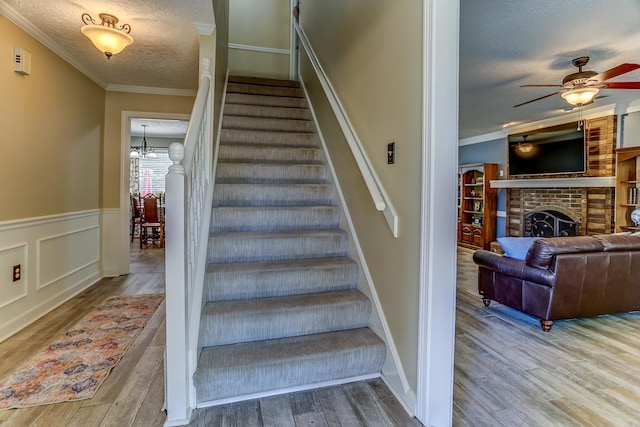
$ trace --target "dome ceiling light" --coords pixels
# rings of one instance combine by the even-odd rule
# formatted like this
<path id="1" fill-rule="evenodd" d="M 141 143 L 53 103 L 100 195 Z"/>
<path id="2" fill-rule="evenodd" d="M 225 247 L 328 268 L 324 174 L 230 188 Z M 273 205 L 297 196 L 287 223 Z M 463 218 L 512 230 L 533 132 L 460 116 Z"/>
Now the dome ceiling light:
<path id="1" fill-rule="evenodd" d="M 112 55 L 122 52 L 125 48 L 133 43 L 133 38 L 129 35 L 131 28 L 129 24 L 124 24 L 120 26 L 115 25 L 119 22 L 118 17 L 105 13 L 100 13 L 99 16 L 101 23 L 97 23 L 88 13 L 84 13 L 81 18 L 85 24 L 81 29 L 82 33 L 91 40 L 94 45 L 110 59 Z"/>

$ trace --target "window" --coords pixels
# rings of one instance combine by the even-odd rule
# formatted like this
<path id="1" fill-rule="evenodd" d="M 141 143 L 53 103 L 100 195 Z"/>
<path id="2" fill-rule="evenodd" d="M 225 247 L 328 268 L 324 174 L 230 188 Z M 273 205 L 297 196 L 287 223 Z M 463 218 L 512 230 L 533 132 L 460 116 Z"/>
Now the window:
<path id="1" fill-rule="evenodd" d="M 168 156 L 168 148 L 155 148 L 156 157 L 148 157 L 136 159 L 131 159 L 130 190 L 132 194 L 139 193 L 140 197 L 150 193 L 156 194 L 165 192 L 165 177 L 168 171 L 168 168 L 172 163 Z"/>

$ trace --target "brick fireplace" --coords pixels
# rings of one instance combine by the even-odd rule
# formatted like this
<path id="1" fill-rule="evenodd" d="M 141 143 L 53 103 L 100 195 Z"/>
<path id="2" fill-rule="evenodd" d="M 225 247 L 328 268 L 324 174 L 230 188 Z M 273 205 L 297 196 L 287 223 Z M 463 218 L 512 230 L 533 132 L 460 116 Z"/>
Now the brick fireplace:
<path id="1" fill-rule="evenodd" d="M 615 196 L 613 187 L 550 187 L 541 188 L 537 185 L 527 188 L 526 181 L 521 188 L 507 188 L 507 236 L 524 236 L 529 234 L 530 226 L 525 217 L 533 212 L 542 211 L 553 211 L 558 212 L 580 224 L 576 234 L 583 235 L 613 233 L 615 217 L 614 206 Z M 616 124 L 615 115 L 586 121 L 587 172 L 583 174 L 559 176 L 562 178 L 610 177 L 615 175 L 615 146 Z M 536 179 L 550 177 L 527 177 L 524 181 L 530 179 L 534 183 Z"/>

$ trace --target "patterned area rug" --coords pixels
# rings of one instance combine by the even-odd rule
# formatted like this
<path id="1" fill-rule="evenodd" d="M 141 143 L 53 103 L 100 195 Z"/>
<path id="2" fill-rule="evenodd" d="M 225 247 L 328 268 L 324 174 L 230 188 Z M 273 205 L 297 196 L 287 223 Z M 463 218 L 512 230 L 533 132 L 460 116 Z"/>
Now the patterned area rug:
<path id="1" fill-rule="evenodd" d="M 76 400 L 88 399 L 92 397 L 112 369 L 119 361 L 127 349 L 147 323 L 164 298 L 163 294 L 146 294 L 144 295 L 123 295 L 107 298 L 102 304 L 95 308 L 76 324 L 34 357 L 18 367 L 16 371 L 0 381 L 0 409 L 18 408 Z"/>

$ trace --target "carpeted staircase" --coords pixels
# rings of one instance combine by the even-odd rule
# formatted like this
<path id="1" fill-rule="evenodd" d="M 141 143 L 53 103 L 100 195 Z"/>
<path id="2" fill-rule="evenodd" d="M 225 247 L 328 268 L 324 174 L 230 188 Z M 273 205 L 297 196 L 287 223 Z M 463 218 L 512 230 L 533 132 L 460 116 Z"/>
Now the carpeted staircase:
<path id="1" fill-rule="evenodd" d="M 328 179 L 328 171 L 303 92 L 297 82 L 239 77 L 230 77 L 227 91 L 218 161 L 208 253 L 208 263 L 204 295 L 205 304 L 200 327 L 200 345 L 202 349 L 194 379 L 199 403 L 263 393 L 380 373 L 385 359 L 385 346 L 382 340 L 367 327 L 371 311 L 371 302 L 356 289 L 358 266 L 347 254 L 349 235 L 338 227 L 340 213 L 334 188 Z"/>

